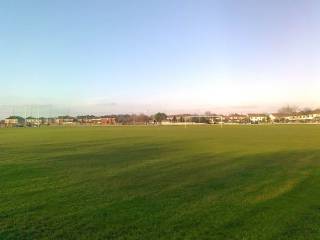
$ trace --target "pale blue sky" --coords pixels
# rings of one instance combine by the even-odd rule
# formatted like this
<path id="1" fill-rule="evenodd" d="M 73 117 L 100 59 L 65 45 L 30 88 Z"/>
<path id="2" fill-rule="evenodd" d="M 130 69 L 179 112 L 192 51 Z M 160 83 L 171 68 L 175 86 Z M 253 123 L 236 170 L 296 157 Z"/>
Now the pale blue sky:
<path id="1" fill-rule="evenodd" d="M 268 0 L 264 1 L 214 0 L 175 1 L 171 0 L 122 1 L 94 0 L 58 0 L 54 1 L 42 0 L 1 0 L 0 5 L 0 111 L 7 112 L 25 105 L 50 105 L 55 109 L 69 109 L 60 111 L 104 113 L 117 112 L 150 112 L 161 110 L 170 112 L 211 110 L 216 111 L 266 111 L 284 104 L 296 104 L 302 106 L 320 106 L 320 46 L 320 0 Z"/>

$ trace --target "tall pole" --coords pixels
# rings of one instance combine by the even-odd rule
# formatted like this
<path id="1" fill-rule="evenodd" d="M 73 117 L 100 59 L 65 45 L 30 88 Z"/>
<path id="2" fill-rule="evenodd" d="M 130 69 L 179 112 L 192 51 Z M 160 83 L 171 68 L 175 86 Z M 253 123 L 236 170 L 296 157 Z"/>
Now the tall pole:
<path id="1" fill-rule="evenodd" d="M 26 117 L 27 119 L 26 107 L 25 105 L 25 107 L 24 111 L 25 109 L 24 114 L 24 118 L 25 116 L 24 120 L 25 128 L 27 125 L 27 121 Z"/>
<path id="2" fill-rule="evenodd" d="M 37 107 L 37 111 L 38 115 L 37 113 L 38 118 L 37 123 L 39 128 L 40 126 L 40 121 L 39 110 L 39 106 Z"/>

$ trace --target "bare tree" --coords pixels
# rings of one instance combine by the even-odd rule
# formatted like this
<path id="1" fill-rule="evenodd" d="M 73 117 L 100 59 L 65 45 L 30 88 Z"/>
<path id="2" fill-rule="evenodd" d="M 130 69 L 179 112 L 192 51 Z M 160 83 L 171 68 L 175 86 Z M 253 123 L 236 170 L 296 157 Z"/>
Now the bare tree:
<path id="1" fill-rule="evenodd" d="M 306 108 L 303 108 L 302 112 L 305 113 L 311 113 L 312 111 L 312 109 L 308 107 L 304 107 Z"/>
<path id="2" fill-rule="evenodd" d="M 297 112 L 298 111 L 298 107 L 296 106 L 292 106 L 289 105 L 285 106 L 279 109 L 278 112 L 278 113 L 285 114 L 292 114 Z"/>

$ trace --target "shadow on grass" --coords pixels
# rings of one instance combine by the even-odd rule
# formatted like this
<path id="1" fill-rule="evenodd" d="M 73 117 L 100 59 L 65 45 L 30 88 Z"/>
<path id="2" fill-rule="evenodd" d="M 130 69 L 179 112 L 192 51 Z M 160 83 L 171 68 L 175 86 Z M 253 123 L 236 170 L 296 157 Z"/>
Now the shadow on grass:
<path id="1" fill-rule="evenodd" d="M 0 204 L 1 215 L 0 236 L 4 239 L 40 239 L 44 238 L 59 239 L 143 239 L 261 239 L 312 237 L 319 233 L 315 226 L 320 221 L 316 214 L 310 214 L 317 208 L 320 195 L 319 150 L 273 152 L 257 154 L 243 154 L 235 152 L 228 152 L 219 154 L 188 151 L 176 144 L 169 145 L 160 142 L 145 144 L 134 141 L 126 145 L 114 144 L 111 149 L 107 143 L 81 145 L 78 151 L 70 151 L 66 154 L 49 156 L 46 152 L 44 162 L 36 161 L 17 170 L 7 165 L 1 167 L 2 191 L 4 197 Z M 301 224 L 312 232 L 299 231 Z M 18 181 L 15 174 L 20 173 Z"/>

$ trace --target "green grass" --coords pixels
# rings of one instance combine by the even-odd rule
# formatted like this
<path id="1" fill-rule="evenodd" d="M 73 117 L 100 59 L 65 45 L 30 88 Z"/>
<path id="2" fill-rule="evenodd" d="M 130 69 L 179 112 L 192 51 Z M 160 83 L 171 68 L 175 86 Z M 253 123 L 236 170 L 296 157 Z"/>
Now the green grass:
<path id="1" fill-rule="evenodd" d="M 139 127 L 0 129 L 0 239 L 183 239 L 320 239 L 320 125 L 278 126 L 226 126 L 222 128 L 215 126 L 181 127 Z"/>

